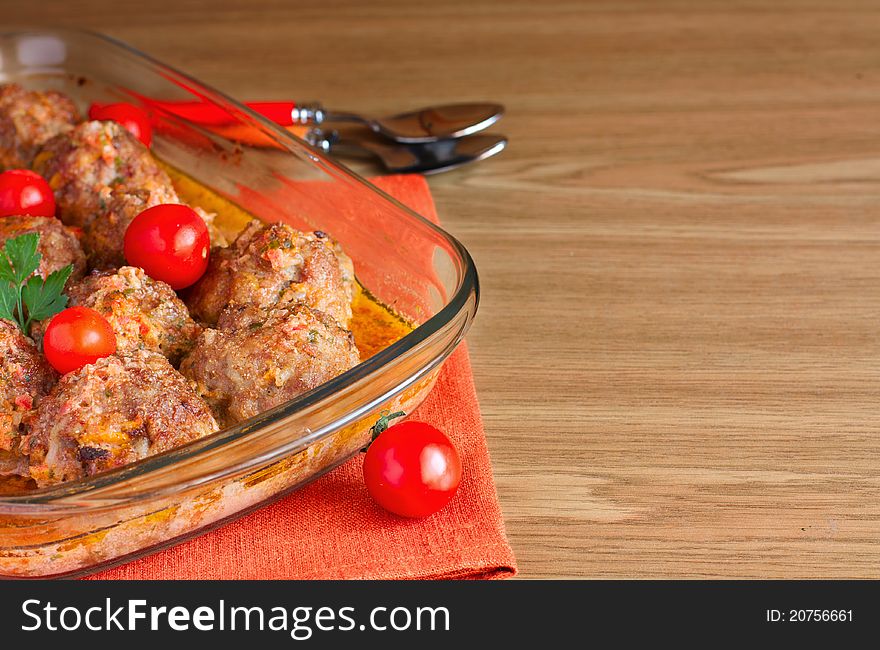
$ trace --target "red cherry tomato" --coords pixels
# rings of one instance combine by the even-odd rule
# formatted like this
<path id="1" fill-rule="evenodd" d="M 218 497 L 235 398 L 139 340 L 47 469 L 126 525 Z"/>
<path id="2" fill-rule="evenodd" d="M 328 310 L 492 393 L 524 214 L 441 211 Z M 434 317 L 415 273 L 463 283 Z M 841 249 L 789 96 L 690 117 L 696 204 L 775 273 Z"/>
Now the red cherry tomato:
<path id="1" fill-rule="evenodd" d="M 44 353 L 51 366 L 63 374 L 77 370 L 102 358 L 113 354 L 116 350 L 116 336 L 110 323 L 97 311 L 84 307 L 71 307 L 54 316 L 46 329 L 43 340 Z"/>
<path id="2" fill-rule="evenodd" d="M 388 511 L 406 517 L 425 517 L 438 511 L 448 503 L 458 489 L 462 471 L 459 455 L 452 443 L 441 431 L 425 423 L 408 421 L 390 427 L 378 436 L 367 449 L 363 465 L 364 478 L 368 491 L 376 502 Z"/>
<path id="3" fill-rule="evenodd" d="M 115 121 L 129 131 L 147 147 L 151 146 L 152 130 L 149 119 L 143 110 L 129 103 L 95 104 L 90 105 L 88 116 L 90 120 Z"/>
<path id="4" fill-rule="evenodd" d="M 182 289 L 195 283 L 207 269 L 210 245 L 210 238 L 206 225 L 196 212 L 187 206 L 174 204 L 161 204 L 143 211 L 128 226 L 124 239 L 124 255 L 130 265 L 141 267 L 152 278 L 166 282 L 175 290 Z"/>
<path id="5" fill-rule="evenodd" d="M 43 177 L 33 171 L 22 169 L 14 169 L 0 173 L 0 217 L 15 215 L 41 216 L 50 217 L 54 216 L 56 207 L 54 195 L 50 187 Z"/>

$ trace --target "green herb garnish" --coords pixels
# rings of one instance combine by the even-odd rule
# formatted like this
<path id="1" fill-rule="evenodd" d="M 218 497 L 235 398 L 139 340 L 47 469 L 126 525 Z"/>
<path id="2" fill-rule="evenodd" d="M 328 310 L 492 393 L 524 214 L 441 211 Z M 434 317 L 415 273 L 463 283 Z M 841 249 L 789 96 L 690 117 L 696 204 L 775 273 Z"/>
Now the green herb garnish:
<path id="1" fill-rule="evenodd" d="M 35 233 L 29 233 L 7 240 L 0 254 L 0 317 L 15 322 L 27 336 L 31 322 L 48 318 L 60 312 L 66 307 L 68 298 L 63 293 L 64 286 L 72 271 L 72 264 L 52 273 L 45 280 L 41 277 L 33 274 L 39 267 L 42 256 L 38 251 L 39 235 Z"/>
<path id="2" fill-rule="evenodd" d="M 380 417 L 374 425 L 370 428 L 371 436 L 371 442 L 376 440 L 379 435 L 388 429 L 390 420 L 407 415 L 404 411 L 399 411 L 391 413 L 389 410 L 384 410 L 380 412 Z M 369 446 L 369 443 L 366 448 L 365 446 L 361 451 L 365 452 Z"/>

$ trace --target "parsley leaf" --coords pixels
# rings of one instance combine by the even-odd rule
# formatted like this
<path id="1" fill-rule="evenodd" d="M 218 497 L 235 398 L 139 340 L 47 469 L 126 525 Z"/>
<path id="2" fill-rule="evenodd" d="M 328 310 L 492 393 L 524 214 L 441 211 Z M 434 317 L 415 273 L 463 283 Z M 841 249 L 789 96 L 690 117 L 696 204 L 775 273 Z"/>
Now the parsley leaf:
<path id="1" fill-rule="evenodd" d="M 4 249 L 7 258 L 12 267 L 13 276 L 11 279 L 14 284 L 21 284 L 38 268 L 42 256 L 37 250 L 39 235 L 35 233 L 29 233 L 7 240 Z"/>
<path id="2" fill-rule="evenodd" d="M 42 320 L 58 313 L 66 307 L 68 298 L 62 293 L 64 286 L 72 271 L 72 265 L 67 266 L 50 274 L 45 281 L 38 276 L 32 276 L 22 288 L 22 298 L 27 308 L 28 316 L 25 327 L 26 331 L 33 320 Z"/>
<path id="3" fill-rule="evenodd" d="M 8 239 L 0 252 L 0 318 L 6 318 L 16 323 L 23 332 L 28 336 L 30 324 L 34 321 L 51 317 L 63 310 L 67 304 L 67 298 L 63 293 L 64 286 L 72 271 L 72 264 L 52 273 L 45 280 L 41 277 L 33 274 L 38 269 L 42 255 L 38 252 L 39 234 L 29 233 Z"/>
<path id="4" fill-rule="evenodd" d="M 0 318 L 6 319 L 11 321 L 16 322 L 14 313 L 18 296 L 18 292 L 10 282 L 4 280 L 0 280 Z"/>
<path id="5" fill-rule="evenodd" d="M 4 251 L 0 251 L 0 282 L 4 282 L 13 283 L 15 274 L 9 261 Z"/>

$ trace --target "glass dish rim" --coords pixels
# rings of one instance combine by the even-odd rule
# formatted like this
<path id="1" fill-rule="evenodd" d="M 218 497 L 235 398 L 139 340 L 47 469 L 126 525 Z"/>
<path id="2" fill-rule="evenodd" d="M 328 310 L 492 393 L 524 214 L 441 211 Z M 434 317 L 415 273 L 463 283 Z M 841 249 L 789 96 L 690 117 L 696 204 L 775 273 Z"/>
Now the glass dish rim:
<path id="1" fill-rule="evenodd" d="M 18 494 L 0 495 L 0 514 L 38 514 L 45 507 L 52 510 L 60 506 L 65 512 L 119 507 L 124 504 L 162 496 L 171 490 L 149 491 L 109 502 L 87 503 L 88 493 L 139 477 L 146 476 L 175 464 L 193 460 L 207 451 L 262 434 L 266 425 L 289 418 L 334 396 L 343 390 L 377 375 L 393 362 L 402 358 L 455 322 L 473 299 L 475 312 L 479 301 L 479 284 L 475 264 L 468 250 L 452 235 L 355 172 L 223 92 L 160 60 L 118 39 L 93 30 L 58 27 L 32 27 L 0 30 L 0 40 L 26 36 L 69 35 L 93 39 L 101 47 L 120 50 L 161 72 L 173 83 L 184 82 L 181 86 L 227 111 L 247 125 L 258 128 L 282 148 L 286 155 L 306 156 L 331 178 L 340 178 L 352 186 L 359 186 L 428 228 L 447 243 L 457 256 L 458 284 L 442 308 L 402 338 L 346 372 L 314 389 L 251 419 L 171 450 L 98 475 Z M 284 453 L 284 449 L 313 444 L 328 436 L 363 411 L 397 393 L 406 386 L 397 386 L 331 422 L 326 426 L 291 440 L 269 452 L 237 462 L 198 478 L 195 484 L 216 482 L 231 474 L 264 465 Z M 428 374 L 452 352 L 448 349 L 437 352 L 429 362 L 407 377 L 407 385 Z M 70 497 L 84 497 L 85 501 L 69 502 Z"/>

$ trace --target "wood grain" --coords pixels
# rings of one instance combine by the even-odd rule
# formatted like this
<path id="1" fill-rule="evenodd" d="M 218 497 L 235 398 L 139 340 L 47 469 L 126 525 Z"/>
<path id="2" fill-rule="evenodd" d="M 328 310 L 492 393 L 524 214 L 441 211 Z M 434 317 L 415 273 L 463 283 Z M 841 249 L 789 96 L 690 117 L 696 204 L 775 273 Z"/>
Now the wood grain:
<path id="1" fill-rule="evenodd" d="M 464 0 L 449 2 L 193 2 L 110 3 L 43 0 L 33 4 L 2 2 L 4 14 L 25 22 L 88 26 L 115 35 L 243 99 L 322 99 L 327 105 L 379 113 L 436 102 L 490 99 L 506 103 L 510 113 L 497 128 L 511 137 L 510 149 L 497 159 L 431 180 L 441 217 L 476 257 L 484 289 L 481 312 L 469 338 L 507 528 L 525 577 L 880 577 L 880 136 L 880 12 L 875 1 L 801 2 L 545 2 Z"/>

